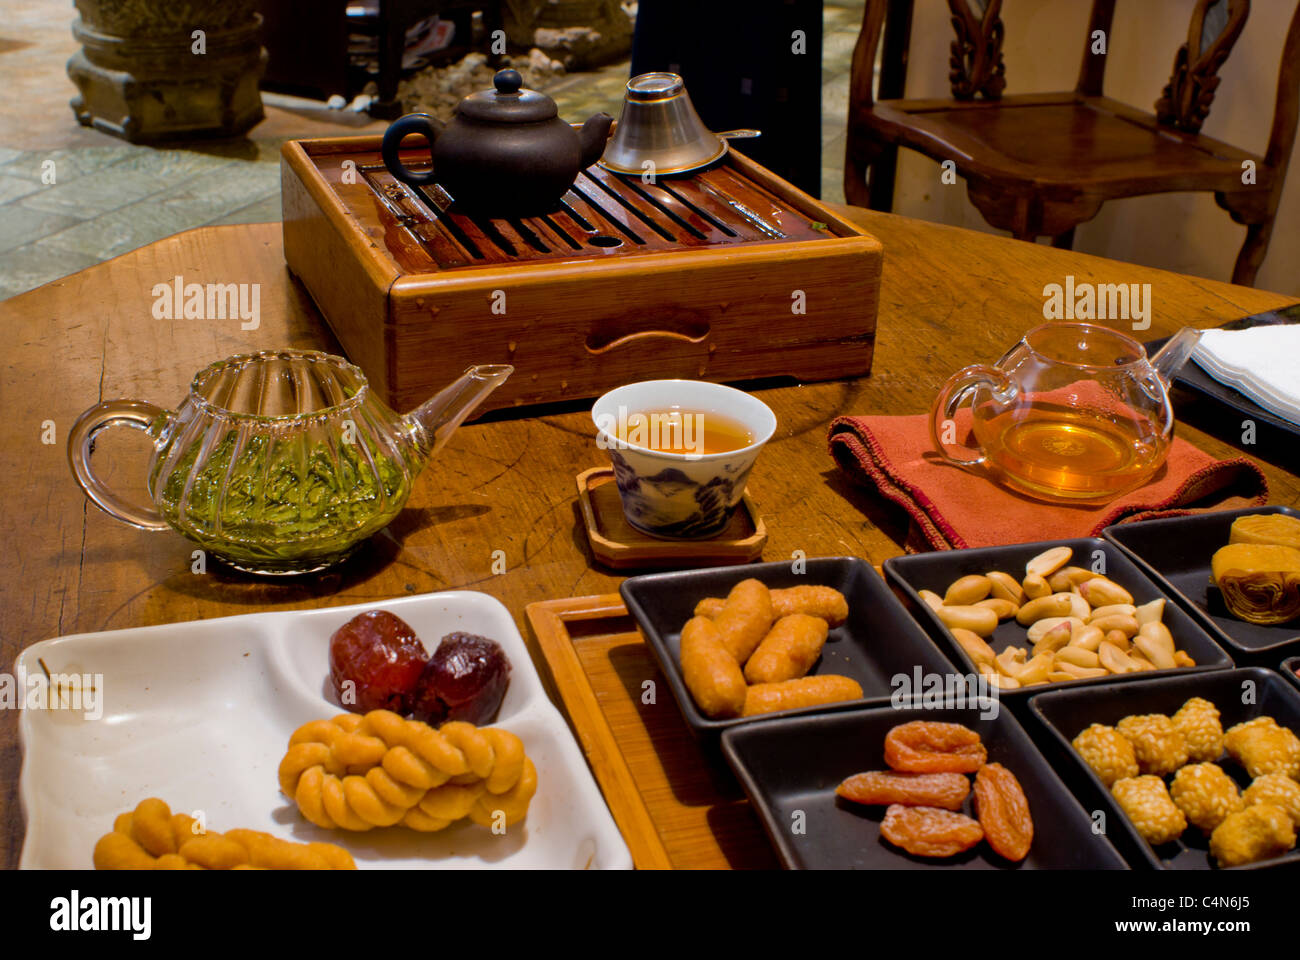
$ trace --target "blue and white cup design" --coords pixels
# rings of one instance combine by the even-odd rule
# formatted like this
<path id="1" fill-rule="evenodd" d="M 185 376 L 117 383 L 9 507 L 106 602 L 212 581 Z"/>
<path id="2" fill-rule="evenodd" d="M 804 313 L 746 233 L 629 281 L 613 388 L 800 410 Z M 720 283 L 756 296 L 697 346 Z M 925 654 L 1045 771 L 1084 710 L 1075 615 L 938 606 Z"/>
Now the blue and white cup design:
<path id="1" fill-rule="evenodd" d="M 597 430 L 597 445 L 610 454 L 627 522 L 642 532 L 663 539 L 703 539 L 721 533 L 742 497 L 748 475 L 762 447 L 776 431 L 776 418 L 768 406 L 745 392 L 709 382 L 688 380 L 657 380 L 624 385 L 598 398 L 591 413 Z M 638 433 L 625 430 L 630 418 L 640 413 L 676 409 L 706 417 L 716 414 L 746 426 L 754 442 L 741 449 L 716 454 L 660 452 L 637 443 Z M 694 449 L 689 438 L 701 436 L 687 425 L 682 434 L 686 450 Z"/>

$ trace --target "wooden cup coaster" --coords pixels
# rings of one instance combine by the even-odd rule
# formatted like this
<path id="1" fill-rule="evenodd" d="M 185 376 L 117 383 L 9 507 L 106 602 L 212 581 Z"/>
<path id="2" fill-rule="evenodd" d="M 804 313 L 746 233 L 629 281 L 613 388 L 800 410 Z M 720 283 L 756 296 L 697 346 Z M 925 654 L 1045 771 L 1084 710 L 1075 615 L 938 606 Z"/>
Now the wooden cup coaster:
<path id="1" fill-rule="evenodd" d="M 613 568 L 684 567 L 749 563 L 759 558 L 767 540 L 766 528 L 749 493 L 745 493 L 725 528 L 713 538 L 698 540 L 661 540 L 643 533 L 627 522 L 612 467 L 594 467 L 577 476 L 577 485 L 587 536 L 596 559 Z"/>

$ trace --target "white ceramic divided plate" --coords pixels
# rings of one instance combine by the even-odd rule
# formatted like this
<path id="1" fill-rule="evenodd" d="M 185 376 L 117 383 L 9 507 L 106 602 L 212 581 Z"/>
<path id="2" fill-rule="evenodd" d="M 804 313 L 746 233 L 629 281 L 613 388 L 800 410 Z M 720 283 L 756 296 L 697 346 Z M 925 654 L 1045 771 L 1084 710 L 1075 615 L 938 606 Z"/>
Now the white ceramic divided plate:
<path id="1" fill-rule="evenodd" d="M 85 709 L 22 709 L 19 726 L 24 755 L 19 793 L 28 825 L 20 863 L 23 868 L 92 868 L 92 848 L 118 815 L 148 796 L 160 797 L 178 812 L 202 812 L 209 829 L 252 828 L 297 841 L 321 840 L 345 845 L 361 868 L 631 868 L 632 859 L 566 722 L 548 698 L 513 619 L 500 601 L 479 592 L 455 591 L 310 611 L 275 612 L 64 637 L 32 645 L 17 659 L 17 677 L 48 673 L 102 675 L 102 717 L 90 720 Z M 363 610 L 386 609 L 406 621 L 431 651 L 448 632 L 465 631 L 496 639 L 513 665 L 510 682 L 495 724 L 519 735 L 538 770 L 539 785 L 525 821 L 499 836 L 466 820 L 432 835 L 395 827 L 363 833 L 323 830 L 308 823 L 278 788 L 276 772 L 292 732 L 301 724 L 341 713 L 328 678 L 328 639 L 337 628 Z"/>

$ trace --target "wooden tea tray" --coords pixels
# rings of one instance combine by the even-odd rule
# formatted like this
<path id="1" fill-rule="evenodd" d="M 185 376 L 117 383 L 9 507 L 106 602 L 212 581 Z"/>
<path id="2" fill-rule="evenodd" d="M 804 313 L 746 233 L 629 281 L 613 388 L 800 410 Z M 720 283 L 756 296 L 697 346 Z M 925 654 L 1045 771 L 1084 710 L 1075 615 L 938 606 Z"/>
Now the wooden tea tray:
<path id="1" fill-rule="evenodd" d="M 707 753 L 685 725 L 665 678 L 617 594 L 534 602 L 525 611 L 540 652 L 543 678 L 574 730 L 639 869 L 774 869 L 780 867 L 760 824 L 720 752 Z M 646 680 L 654 683 L 655 703 L 641 703 Z"/>
<path id="2" fill-rule="evenodd" d="M 579 500 L 588 541 L 597 560 L 609 567 L 619 569 L 679 568 L 752 562 L 760 557 L 767 540 L 766 526 L 748 492 L 744 493 L 726 528 L 715 537 L 698 540 L 662 540 L 642 533 L 626 520 L 612 467 L 594 467 L 577 476 Z"/>

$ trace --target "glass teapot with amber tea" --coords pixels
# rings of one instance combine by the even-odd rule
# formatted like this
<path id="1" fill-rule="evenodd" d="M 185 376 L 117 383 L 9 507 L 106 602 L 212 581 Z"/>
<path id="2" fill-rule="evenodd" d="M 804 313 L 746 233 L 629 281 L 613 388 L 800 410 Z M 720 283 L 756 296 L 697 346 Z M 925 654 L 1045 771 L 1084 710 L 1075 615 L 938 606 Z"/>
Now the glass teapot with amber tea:
<path id="1" fill-rule="evenodd" d="M 373 394 L 361 370 L 343 359 L 319 352 L 287 350 L 235 356 L 212 364 L 194 376 L 187 398 L 172 412 L 140 400 L 112 400 L 95 405 L 80 416 L 69 434 L 68 454 L 73 473 L 89 499 L 115 518 L 144 530 L 173 529 L 237 569 L 260 574 L 292 574 L 318 571 L 346 557 L 361 541 L 390 523 L 402 508 L 420 471 L 460 424 L 514 371 L 509 365 L 477 365 L 407 416 L 397 415 Z M 132 506 L 104 486 L 90 468 L 95 435 L 114 424 L 146 431 L 154 443 L 147 484 L 154 508 Z"/>
<path id="2" fill-rule="evenodd" d="M 987 474 L 1021 492 L 1047 501 L 1088 504 L 1104 503 L 1147 482 L 1165 462 L 1172 442 L 1174 417 L 1168 391 L 1171 379 L 1198 343 L 1200 331 L 1185 327 L 1150 359 L 1142 344 L 1115 330 L 1089 323 L 1048 323 L 1032 329 L 994 365 L 976 364 L 956 372 L 941 389 L 931 409 L 931 437 L 938 454 L 953 464 Z M 969 441 L 958 426 L 959 408 L 969 400 L 969 410 Z M 963 442 L 978 447 L 973 457 L 961 454 Z"/>

